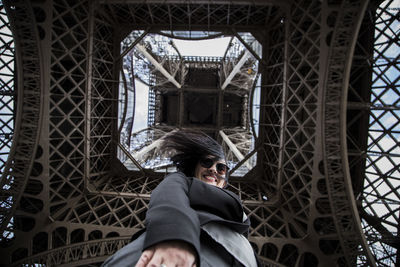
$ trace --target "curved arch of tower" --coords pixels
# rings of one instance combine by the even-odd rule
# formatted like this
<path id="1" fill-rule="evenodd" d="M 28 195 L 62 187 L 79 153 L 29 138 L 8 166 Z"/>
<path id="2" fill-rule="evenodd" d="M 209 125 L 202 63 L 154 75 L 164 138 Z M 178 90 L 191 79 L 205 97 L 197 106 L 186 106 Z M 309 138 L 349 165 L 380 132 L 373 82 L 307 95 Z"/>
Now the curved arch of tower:
<path id="1" fill-rule="evenodd" d="M 168 172 L 175 169 L 157 150 L 159 139 L 175 128 L 194 128 L 203 130 L 222 144 L 231 168 L 231 190 L 240 196 L 251 222 L 249 239 L 265 266 L 398 266 L 400 262 L 399 244 L 400 164 L 400 96 L 399 23 L 400 6 L 397 0 L 301 0 L 211 1 L 71 0 L 2 0 L 0 4 L 0 138 L 1 142 L 0 157 L 0 266 L 40 265 L 51 266 L 99 266 L 105 259 L 130 241 L 132 235 L 142 229 L 151 192 Z M 176 40 L 204 40 L 222 37 L 229 39 L 225 53 L 220 56 L 188 56 L 182 54 Z M 145 126 L 138 130 L 138 118 L 145 109 L 147 115 Z M 149 91 L 145 107 L 140 94 L 143 86 Z"/>

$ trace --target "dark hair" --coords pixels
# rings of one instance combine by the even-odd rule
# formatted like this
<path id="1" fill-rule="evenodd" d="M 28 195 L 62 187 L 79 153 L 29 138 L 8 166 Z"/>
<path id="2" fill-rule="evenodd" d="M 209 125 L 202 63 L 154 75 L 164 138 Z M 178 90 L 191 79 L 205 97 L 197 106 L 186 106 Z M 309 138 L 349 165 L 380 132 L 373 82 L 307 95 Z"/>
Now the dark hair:
<path id="1" fill-rule="evenodd" d="M 194 130 L 185 129 L 172 132 L 163 137 L 163 141 L 161 147 L 161 151 L 165 153 L 170 153 L 167 155 L 176 166 L 178 170 L 183 172 L 187 176 L 194 176 L 195 167 L 199 160 L 211 155 L 217 159 L 225 159 L 225 156 L 222 147 L 219 143 L 203 132 Z"/>

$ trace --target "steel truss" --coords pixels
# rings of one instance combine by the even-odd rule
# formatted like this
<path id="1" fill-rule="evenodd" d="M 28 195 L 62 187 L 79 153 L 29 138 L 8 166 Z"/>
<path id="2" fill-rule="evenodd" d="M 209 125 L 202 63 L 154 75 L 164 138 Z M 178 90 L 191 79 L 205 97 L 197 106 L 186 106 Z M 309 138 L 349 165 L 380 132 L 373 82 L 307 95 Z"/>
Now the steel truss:
<path id="1" fill-rule="evenodd" d="M 13 25 L 13 32 L 15 32 L 15 40 L 18 77 L 18 95 L 23 97 L 18 101 L 16 122 L 14 126 L 14 141 L 10 151 L 8 160 L 4 167 L 0 182 L 0 207 L 1 213 L 0 220 L 1 240 L 7 242 L 13 238 L 13 232 L 20 227 L 25 217 L 25 215 L 15 216 L 15 211 L 18 203 L 25 201 L 30 201 L 30 197 L 22 193 L 29 182 L 28 179 L 32 174 L 31 172 L 40 134 L 40 128 L 43 117 L 41 111 L 42 106 L 41 103 L 43 75 L 43 68 L 41 60 L 41 52 L 38 46 L 38 40 L 39 36 L 35 27 L 33 13 L 29 3 L 22 1 L 16 1 L 12 3 L 4 1 L 4 7 L 8 14 L 12 14 L 10 24 Z M 37 211 L 32 207 L 25 207 L 25 213 L 34 213 Z M 39 200 L 39 205 L 44 203 Z"/>
<path id="2" fill-rule="evenodd" d="M 125 244 L 131 235 L 144 227 L 144 220 L 151 191 L 157 186 L 164 174 L 156 171 L 159 165 L 150 165 L 158 155 L 151 143 L 171 129 L 148 128 L 145 133 L 152 136 L 147 144 L 136 144 L 136 157 L 126 153 L 118 143 L 118 93 L 121 59 L 120 42 L 134 30 L 167 31 L 172 35 L 178 35 L 180 31 L 199 31 L 202 38 L 216 33 L 251 32 L 263 47 L 259 64 L 261 97 L 259 131 L 251 143 L 247 129 L 225 129 L 220 138 L 232 159 L 243 167 L 256 156 L 255 166 L 243 178 L 233 177 L 230 189 L 240 195 L 251 221 L 250 240 L 267 266 L 390 266 L 399 261 L 397 241 L 399 220 L 398 209 L 390 203 L 398 204 L 398 164 L 392 155 L 397 155 L 398 141 L 385 150 L 380 143 L 381 135 L 398 140 L 399 110 L 398 76 L 390 82 L 384 76 L 393 65 L 398 72 L 398 55 L 389 59 L 382 49 L 375 49 L 383 63 L 377 59 L 373 68 L 365 63 L 370 58 L 373 40 L 365 41 L 375 26 L 386 39 L 382 46 L 400 42 L 393 36 L 386 35 L 390 22 L 398 21 L 398 12 L 389 11 L 390 5 L 376 7 L 374 0 L 369 7 L 365 1 L 250 1 L 200 1 L 196 5 L 178 1 L 168 4 L 163 1 L 75 1 L 58 0 L 42 2 L 2 1 L 12 28 L 15 46 L 18 98 L 12 147 L 1 178 L 1 244 L 2 265 L 45 264 L 50 266 L 70 263 L 76 265 L 97 264 Z M 369 83 L 371 70 L 375 80 L 383 79 L 386 85 L 360 86 L 362 82 Z M 132 161 L 135 170 L 128 171 L 116 155 Z M 390 170 L 383 170 L 378 162 L 384 158 L 392 163 Z M 391 114 L 393 122 L 389 127 L 382 123 L 385 114 Z M 394 101 L 389 102 L 382 92 L 394 92 Z M 390 189 L 386 195 L 378 189 L 382 183 Z M 365 136 L 368 125 L 382 127 L 368 131 L 369 139 Z M 226 72 L 226 78 L 235 69 L 233 64 Z M 365 114 L 359 115 L 351 110 L 366 110 Z M 382 214 L 377 204 L 386 206 Z M 254 50 L 251 56 L 257 59 L 258 55 Z M 162 75 L 159 70 L 153 74 Z"/>
<path id="3" fill-rule="evenodd" d="M 1 135 L 0 136 L 2 150 L 0 153 L 0 169 L 2 174 L 12 143 L 12 140 L 14 129 L 11 125 L 13 125 L 15 119 L 14 114 L 14 107 L 15 95 L 14 86 L 15 82 L 14 78 L 15 52 L 14 41 L 12 35 L 11 26 L 8 19 L 7 14 L 4 8 L 2 8 L 0 14 L 0 19 L 3 26 L 1 28 L 1 49 L 0 60 L 2 64 L 0 76 L 1 87 L 0 96 L 1 109 L 0 110 L 2 118 L 0 122 Z"/>

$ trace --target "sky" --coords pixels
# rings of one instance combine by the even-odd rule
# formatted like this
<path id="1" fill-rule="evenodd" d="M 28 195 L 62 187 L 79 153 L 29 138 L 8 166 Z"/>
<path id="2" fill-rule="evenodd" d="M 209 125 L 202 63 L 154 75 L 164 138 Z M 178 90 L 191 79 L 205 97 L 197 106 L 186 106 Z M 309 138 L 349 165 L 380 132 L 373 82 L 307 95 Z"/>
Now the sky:
<path id="1" fill-rule="evenodd" d="M 208 39 L 210 40 L 191 41 L 174 39 L 174 42 L 182 56 L 209 56 L 222 57 L 224 54 L 231 38 L 229 37 L 222 37 L 224 38 Z"/>

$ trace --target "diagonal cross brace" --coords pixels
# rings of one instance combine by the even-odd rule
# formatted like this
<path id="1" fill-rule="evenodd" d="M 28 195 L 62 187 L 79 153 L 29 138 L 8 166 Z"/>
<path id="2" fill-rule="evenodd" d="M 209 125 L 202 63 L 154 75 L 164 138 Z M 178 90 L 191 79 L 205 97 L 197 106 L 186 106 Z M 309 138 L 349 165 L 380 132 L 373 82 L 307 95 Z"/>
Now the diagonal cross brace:
<path id="1" fill-rule="evenodd" d="M 237 158 L 238 158 L 239 162 L 243 160 L 245 158 L 236 146 L 222 130 L 220 130 L 219 133 L 223 140 L 228 146 L 229 148 Z M 253 168 L 251 164 L 247 161 L 244 163 L 249 170 L 250 170 Z"/>
<path id="2" fill-rule="evenodd" d="M 136 46 L 139 51 L 155 66 L 157 70 L 161 72 L 168 80 L 169 81 L 174 84 L 177 88 L 181 88 L 181 84 L 179 84 L 171 74 L 147 51 L 145 47 L 139 44 L 136 45 Z"/>
<path id="3" fill-rule="evenodd" d="M 240 70 L 244 64 L 250 56 L 250 53 L 247 49 L 246 51 L 242 56 L 238 63 L 235 66 L 228 76 L 225 80 L 221 88 L 223 90 L 229 85 L 234 77 Z"/>

